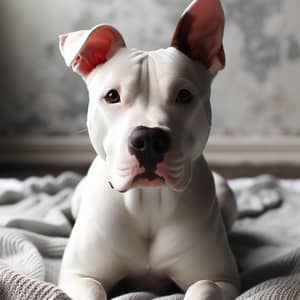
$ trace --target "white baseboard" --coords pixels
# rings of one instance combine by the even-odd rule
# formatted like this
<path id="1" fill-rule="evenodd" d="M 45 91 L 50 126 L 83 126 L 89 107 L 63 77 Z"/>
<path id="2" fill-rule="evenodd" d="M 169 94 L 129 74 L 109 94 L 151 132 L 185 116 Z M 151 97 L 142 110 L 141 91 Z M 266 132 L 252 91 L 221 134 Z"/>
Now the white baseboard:
<path id="1" fill-rule="evenodd" d="M 293 166 L 300 166 L 300 137 L 274 137 L 270 138 L 260 137 L 211 137 L 205 151 L 206 157 L 209 163 L 213 165 L 236 166 L 246 164 L 256 166 L 265 165 L 270 166 L 283 164 Z M 0 165 L 5 164 L 37 164 L 58 165 L 74 167 L 82 165 L 88 165 L 96 155 L 91 146 L 87 136 L 78 136 L 76 137 L 19 137 L 8 138 L 4 137 L 0 138 Z"/>

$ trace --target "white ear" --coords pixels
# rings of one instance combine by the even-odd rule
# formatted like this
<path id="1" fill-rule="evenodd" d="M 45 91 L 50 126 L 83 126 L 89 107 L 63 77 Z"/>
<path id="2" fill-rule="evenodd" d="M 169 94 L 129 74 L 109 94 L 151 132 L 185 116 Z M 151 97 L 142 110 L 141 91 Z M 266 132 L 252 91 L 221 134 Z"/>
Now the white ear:
<path id="1" fill-rule="evenodd" d="M 171 45 L 181 51 L 192 59 L 201 62 L 213 75 L 225 66 L 225 56 L 222 43 L 224 28 L 224 15 L 220 0 L 194 0 L 188 8 L 184 12 L 178 23 L 172 40 Z"/>
<path id="2" fill-rule="evenodd" d="M 90 73 L 95 67 L 106 62 L 108 60 L 122 47 L 126 47 L 123 39 L 120 33 L 113 27 L 109 25 L 98 25 L 90 30 L 83 30 L 60 35 L 59 38 L 59 47 L 67 65 L 68 66 L 72 66 L 73 70 L 84 77 Z"/>

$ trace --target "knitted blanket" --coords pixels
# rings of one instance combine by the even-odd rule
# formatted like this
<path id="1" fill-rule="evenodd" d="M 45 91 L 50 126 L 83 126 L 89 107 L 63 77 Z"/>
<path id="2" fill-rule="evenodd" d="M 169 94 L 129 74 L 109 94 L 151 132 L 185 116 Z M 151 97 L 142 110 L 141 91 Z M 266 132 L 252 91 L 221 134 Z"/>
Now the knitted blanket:
<path id="1" fill-rule="evenodd" d="M 81 177 L 77 174 L 66 172 L 55 178 L 51 176 L 41 177 L 31 177 L 24 181 L 20 181 L 13 179 L 0 179 L 0 300 L 45 300 L 69 299 L 56 285 L 62 256 L 73 222 L 70 212 L 70 198 Z M 242 179 L 229 181 L 236 195 L 239 213 L 239 218 L 230 236 L 230 241 L 240 268 L 242 283 L 242 294 L 237 300 L 300 299 L 300 181 L 282 181 L 269 176 L 262 176 L 254 179 Z M 159 297 L 148 292 L 140 292 L 121 295 L 113 299 L 124 300 L 134 299 L 139 300 L 155 299 L 168 300 L 176 300 L 183 299 L 183 294 L 173 294 L 163 297 Z"/>

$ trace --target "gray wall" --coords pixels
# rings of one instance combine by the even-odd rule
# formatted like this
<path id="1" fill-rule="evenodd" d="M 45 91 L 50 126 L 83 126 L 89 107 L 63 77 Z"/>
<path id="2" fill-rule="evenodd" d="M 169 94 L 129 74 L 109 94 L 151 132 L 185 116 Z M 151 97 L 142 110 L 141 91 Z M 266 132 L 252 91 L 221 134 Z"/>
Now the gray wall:
<path id="1" fill-rule="evenodd" d="M 65 67 L 58 51 L 57 42 L 57 34 L 91 27 L 98 23 L 112 23 L 123 33 L 128 46 L 148 50 L 168 46 L 177 20 L 183 9 L 189 4 L 188 0 L 64 0 L 41 1 L 31 0 L 1 0 L 0 7 L 0 67 L 1 71 L 0 84 L 0 135 L 51 135 L 58 134 L 77 135 L 85 126 L 85 114 L 87 107 L 87 94 L 82 80 Z M 300 35 L 299 0 L 222 0 L 227 19 L 224 44 L 227 57 L 227 68 L 216 78 L 212 99 L 214 118 L 213 135 L 300 135 Z"/>

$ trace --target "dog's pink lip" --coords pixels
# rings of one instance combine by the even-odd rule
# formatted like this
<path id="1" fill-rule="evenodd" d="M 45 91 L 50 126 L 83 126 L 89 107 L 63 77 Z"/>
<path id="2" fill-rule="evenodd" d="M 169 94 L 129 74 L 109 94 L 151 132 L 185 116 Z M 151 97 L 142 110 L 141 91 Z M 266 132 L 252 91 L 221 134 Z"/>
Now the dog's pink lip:
<path id="1" fill-rule="evenodd" d="M 165 184 L 165 178 L 153 172 L 149 173 L 143 172 L 144 173 L 137 174 L 134 176 L 132 178 L 127 184 L 122 187 L 118 188 L 115 187 L 111 181 L 108 181 L 109 186 L 113 189 L 116 189 L 118 192 L 123 193 L 127 192 L 129 189 L 138 186 L 143 187 L 151 187 L 160 186 Z"/>

